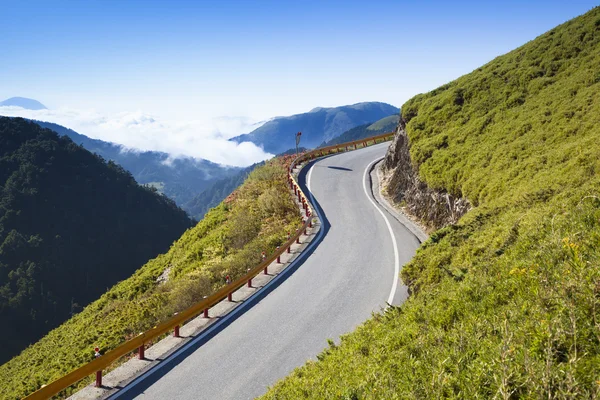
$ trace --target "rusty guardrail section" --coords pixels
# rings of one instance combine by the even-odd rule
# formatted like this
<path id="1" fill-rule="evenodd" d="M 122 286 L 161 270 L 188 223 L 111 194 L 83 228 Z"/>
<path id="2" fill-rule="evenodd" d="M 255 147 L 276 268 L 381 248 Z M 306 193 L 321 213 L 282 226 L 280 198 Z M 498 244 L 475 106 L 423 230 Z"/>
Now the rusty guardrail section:
<path id="1" fill-rule="evenodd" d="M 144 357 L 145 344 L 172 330 L 175 336 L 179 336 L 179 326 L 203 313 L 207 318 L 210 308 L 226 298 L 231 299 L 231 294 L 246 284 L 251 287 L 252 279 L 276 260 L 286 251 L 288 251 L 294 242 L 299 243 L 300 238 L 312 224 L 314 218 L 314 209 L 305 193 L 301 189 L 292 173 L 296 166 L 306 161 L 325 156 L 351 150 L 357 149 L 359 145 L 363 147 L 391 140 L 396 133 L 392 132 L 364 139 L 325 147 L 306 152 L 292 161 L 288 175 L 288 183 L 304 209 L 307 217 L 303 225 L 273 254 L 265 258 L 262 262 L 247 273 L 196 304 L 177 314 L 151 329 L 127 341 L 116 348 L 98 357 L 92 361 L 74 370 L 68 374 L 42 387 L 35 392 L 24 398 L 28 400 L 41 400 L 48 399 L 70 386 L 91 375 L 96 374 L 96 385 L 101 387 L 102 372 L 115 361 L 137 350 L 140 358 Z"/>

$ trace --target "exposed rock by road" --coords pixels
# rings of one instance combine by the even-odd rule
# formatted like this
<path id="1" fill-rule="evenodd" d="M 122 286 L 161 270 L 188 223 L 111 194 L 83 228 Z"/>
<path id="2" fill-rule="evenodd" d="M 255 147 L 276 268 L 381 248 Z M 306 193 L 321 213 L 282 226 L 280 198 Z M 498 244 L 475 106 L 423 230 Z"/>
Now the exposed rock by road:
<path id="1" fill-rule="evenodd" d="M 456 197 L 446 191 L 433 189 L 419 179 L 417 166 L 413 165 L 410 156 L 410 143 L 405 130 L 405 121 L 401 118 L 398 126 L 396 135 L 387 153 L 382 165 L 386 186 L 383 191 L 388 194 L 395 205 L 400 205 L 403 211 L 413 216 L 430 231 L 438 229 L 447 225 L 455 223 L 473 207 L 466 198 Z"/>

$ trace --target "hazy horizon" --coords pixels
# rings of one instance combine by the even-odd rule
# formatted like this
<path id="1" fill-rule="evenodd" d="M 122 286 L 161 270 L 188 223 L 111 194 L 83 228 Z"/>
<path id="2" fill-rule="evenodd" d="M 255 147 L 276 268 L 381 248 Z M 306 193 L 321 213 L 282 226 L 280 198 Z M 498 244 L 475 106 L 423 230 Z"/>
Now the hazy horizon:
<path id="1" fill-rule="evenodd" d="M 1 115 L 18 115 L 58 123 L 88 136 L 147 150 L 159 150 L 204 158 L 229 165 L 247 165 L 271 156 L 250 143 L 237 145 L 226 140 L 247 131 L 253 124 L 273 117 L 304 113 L 315 107 L 332 107 L 368 101 L 381 101 L 399 107 L 409 98 L 453 80 L 597 5 L 592 1 L 507 2 L 498 3 L 428 1 L 413 5 L 398 1 L 353 2 L 303 2 L 299 3 L 223 1 L 219 2 L 95 1 L 80 3 L 65 1 L 4 3 L 0 37 L 4 58 L 0 68 L 0 100 L 16 96 L 38 100 L 50 109 L 31 112 L 0 108 Z"/>

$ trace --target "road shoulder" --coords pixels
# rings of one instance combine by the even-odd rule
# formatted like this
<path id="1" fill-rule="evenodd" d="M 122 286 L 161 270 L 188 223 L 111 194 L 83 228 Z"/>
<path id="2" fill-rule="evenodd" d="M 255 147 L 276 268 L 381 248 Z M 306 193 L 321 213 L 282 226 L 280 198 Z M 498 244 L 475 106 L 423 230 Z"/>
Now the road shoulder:
<path id="1" fill-rule="evenodd" d="M 383 174 L 380 167 L 381 167 L 382 160 L 374 164 L 370 172 L 369 171 L 373 196 L 377 203 L 381 206 L 400 223 L 403 225 L 422 243 L 428 239 L 429 235 L 425 232 L 424 228 L 420 226 L 402 211 L 392 205 L 391 203 L 382 192 Z"/>

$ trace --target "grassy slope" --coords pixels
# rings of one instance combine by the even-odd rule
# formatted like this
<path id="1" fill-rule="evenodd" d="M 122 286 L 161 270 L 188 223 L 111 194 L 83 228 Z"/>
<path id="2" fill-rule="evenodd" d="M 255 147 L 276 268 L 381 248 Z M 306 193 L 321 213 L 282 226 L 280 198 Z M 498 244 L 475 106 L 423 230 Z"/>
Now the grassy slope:
<path id="1" fill-rule="evenodd" d="M 392 115 L 379 120 L 373 123 L 369 124 L 360 125 L 349 130 L 329 141 L 323 143 L 318 147 L 324 147 L 349 142 L 374 136 L 384 133 L 396 131 L 395 130 L 398 124 L 399 115 Z"/>
<path id="2" fill-rule="evenodd" d="M 390 132 L 393 131 L 397 124 L 399 119 L 399 115 L 392 115 L 387 117 L 386 117 L 379 120 L 370 125 L 367 129 L 373 131 L 386 131 L 391 128 Z"/>
<path id="3" fill-rule="evenodd" d="M 155 325 L 159 321 L 187 307 L 224 284 L 224 278 L 228 273 L 235 279 L 260 262 L 262 251 L 271 252 L 287 239 L 287 232 L 296 228 L 301 222 L 298 212 L 289 194 L 286 183 L 288 157 L 276 159 L 254 170 L 242 186 L 217 207 L 208 212 L 204 219 L 175 242 L 167 253 L 151 260 L 128 279 L 117 284 L 96 301 L 18 356 L 0 367 L 0 399 L 17 399 L 92 359 L 95 344 L 106 352 L 128 338 Z M 169 282 L 157 285 L 157 278 L 170 266 Z"/>
<path id="4" fill-rule="evenodd" d="M 412 98 L 402 108 L 411 144 L 411 157 L 427 184 L 467 197 L 475 207 L 456 224 L 435 232 L 401 274 L 415 294 L 401 307 L 376 316 L 319 356 L 320 362 L 309 363 L 278 384 L 264 397 L 268 399 L 297 398 L 490 398 L 599 398 L 600 390 L 600 164 L 600 7 L 559 27 L 516 50 L 432 92 Z"/>

